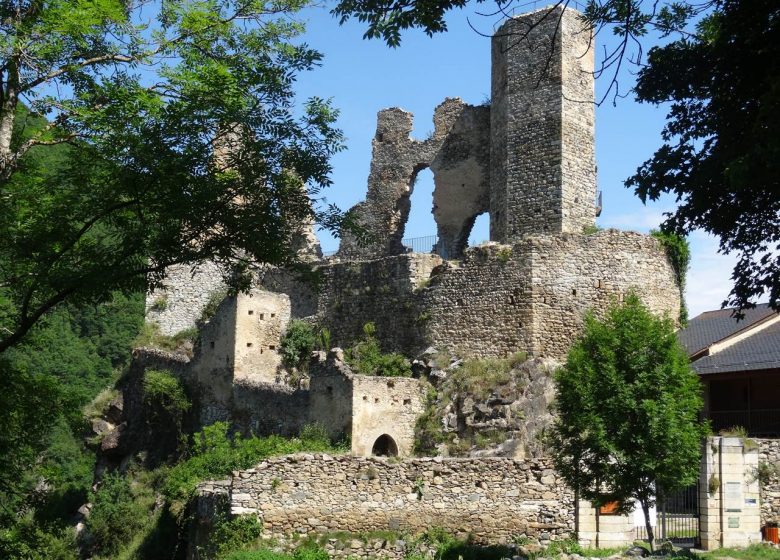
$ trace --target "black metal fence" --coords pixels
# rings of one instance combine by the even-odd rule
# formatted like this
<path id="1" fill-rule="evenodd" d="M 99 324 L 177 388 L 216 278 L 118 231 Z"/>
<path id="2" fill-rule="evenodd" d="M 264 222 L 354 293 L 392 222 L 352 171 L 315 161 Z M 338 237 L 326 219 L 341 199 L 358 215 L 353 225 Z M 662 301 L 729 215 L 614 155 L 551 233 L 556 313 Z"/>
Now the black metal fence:
<path id="1" fill-rule="evenodd" d="M 711 422 L 712 428 L 715 433 L 724 430 L 736 427 L 744 427 L 750 436 L 776 436 L 780 435 L 780 409 L 753 409 L 748 410 L 710 411 L 708 415 Z"/>
<path id="2" fill-rule="evenodd" d="M 668 540 L 681 546 L 695 546 L 699 544 L 699 487 L 697 483 L 663 498 L 657 504 L 655 535 L 655 539 Z M 636 539 L 647 540 L 647 535 L 646 527 L 635 527 Z"/>

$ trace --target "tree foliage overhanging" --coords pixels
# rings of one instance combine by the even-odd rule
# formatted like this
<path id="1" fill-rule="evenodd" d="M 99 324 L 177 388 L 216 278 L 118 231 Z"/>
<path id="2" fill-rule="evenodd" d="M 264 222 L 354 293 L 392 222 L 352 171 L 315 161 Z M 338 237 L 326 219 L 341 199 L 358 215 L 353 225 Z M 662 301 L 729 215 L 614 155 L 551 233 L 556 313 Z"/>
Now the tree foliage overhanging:
<path id="1" fill-rule="evenodd" d="M 97 0 L 92 2 L 57 0 L 53 2 L 0 2 L 0 301 L 0 353 L 20 341 L 35 322 L 63 301 L 90 302 L 106 299 L 113 289 L 137 290 L 160 283 L 167 265 L 192 265 L 208 258 L 224 266 L 225 277 L 241 288 L 242 273 L 260 262 L 296 266 L 295 240 L 301 224 L 314 220 L 332 228 L 340 217 L 335 208 L 321 204 L 313 211 L 307 188 L 313 197 L 329 183 L 329 157 L 341 147 L 342 134 L 333 127 L 337 114 L 327 101 L 315 98 L 296 106 L 293 88 L 297 74 L 319 65 L 321 55 L 298 40 L 303 28 L 294 18 L 307 0 L 215 0 L 210 2 Z"/>
<path id="2" fill-rule="evenodd" d="M 671 319 L 654 317 L 635 294 L 628 294 L 623 304 L 612 306 L 603 322 L 592 316 L 587 317 L 585 331 L 569 352 L 565 366 L 556 373 L 556 401 L 557 417 L 550 435 L 550 448 L 558 471 L 582 498 L 593 501 L 597 506 L 615 500 L 628 509 L 635 499 L 644 511 L 649 536 L 653 535 L 648 512 L 661 492 L 672 492 L 696 481 L 698 476 L 701 439 L 708 429 L 699 419 L 702 403 L 698 378 L 690 367 L 686 353 L 677 340 Z"/>
<path id="3" fill-rule="evenodd" d="M 644 202 L 668 193 L 675 195 L 679 206 L 662 225 L 663 230 L 683 235 L 699 229 L 720 238 L 720 252 L 738 256 L 732 275 L 734 286 L 724 305 L 749 308 L 757 298 L 767 294 L 771 306 L 780 310 L 780 85 L 780 9 L 774 0 L 706 0 L 698 3 L 691 0 L 590 0 L 579 4 L 566 0 L 556 2 L 545 17 L 554 17 L 554 7 L 563 6 L 579 9 L 596 34 L 613 34 L 598 57 L 596 77 L 609 80 L 603 99 L 617 100 L 634 80 L 624 72 L 633 66 L 640 69 L 634 93 L 639 101 L 671 104 L 661 148 L 626 182 Z M 418 28 L 430 35 L 447 30 L 446 13 L 472 4 L 479 7 L 476 13 L 491 24 L 530 8 L 512 0 L 341 0 L 332 11 L 343 23 L 353 17 L 366 24 L 365 38 L 380 38 L 393 47 L 400 45 L 403 30 Z M 663 40 L 680 37 L 664 46 L 654 48 L 644 57 L 651 35 Z M 469 20 L 479 30 L 479 17 Z"/>
<path id="4" fill-rule="evenodd" d="M 720 238 L 720 252 L 737 254 L 738 259 L 732 274 L 734 286 L 724 305 L 743 307 L 766 293 L 773 308 L 780 308 L 780 7 L 771 0 L 745 1 L 729 0 L 717 3 L 717 10 L 699 23 L 695 35 L 649 51 L 648 64 L 639 74 L 636 92 L 639 101 L 672 104 L 663 133 L 663 144 L 627 183 L 644 201 L 657 199 L 662 193 L 673 193 L 679 205 L 662 226 L 665 230 L 683 234 L 699 228 Z"/>

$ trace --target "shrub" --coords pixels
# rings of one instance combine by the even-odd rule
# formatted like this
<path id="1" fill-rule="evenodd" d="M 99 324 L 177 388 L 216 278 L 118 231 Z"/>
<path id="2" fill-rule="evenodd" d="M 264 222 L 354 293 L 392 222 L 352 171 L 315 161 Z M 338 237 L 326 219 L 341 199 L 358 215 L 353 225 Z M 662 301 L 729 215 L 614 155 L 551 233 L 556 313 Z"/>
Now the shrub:
<path id="1" fill-rule="evenodd" d="M 210 295 L 206 304 L 201 312 L 200 321 L 205 322 L 209 321 L 216 313 L 220 304 L 228 296 L 228 292 L 225 288 L 214 292 Z"/>
<path id="2" fill-rule="evenodd" d="M 150 505 L 142 500 L 136 499 L 127 480 L 119 474 L 107 474 L 100 488 L 96 493 L 93 500 L 93 507 L 87 522 L 87 529 L 92 540 L 94 552 L 108 556 L 114 555 L 140 530 L 149 522 Z"/>
<path id="3" fill-rule="evenodd" d="M 329 556 L 322 548 L 311 546 L 303 546 L 288 554 L 267 549 L 263 549 L 251 551 L 236 551 L 224 557 L 224 560 L 329 560 Z"/>
<path id="4" fill-rule="evenodd" d="M 257 542 L 262 532 L 262 525 L 254 515 L 243 515 L 229 519 L 223 516 L 217 519 L 209 539 L 208 545 L 209 551 L 217 558 L 222 558 L 229 553 L 242 550 Z"/>
<path id="5" fill-rule="evenodd" d="M 159 312 L 166 311 L 168 304 L 167 295 L 161 295 L 156 298 L 150 307 L 151 311 Z"/>
<path id="6" fill-rule="evenodd" d="M 687 272 L 689 268 L 691 255 L 688 241 L 684 238 L 673 233 L 669 233 L 658 230 L 651 230 L 650 234 L 660 242 L 674 271 L 680 292 L 681 303 L 679 321 L 682 326 L 686 326 L 688 317 L 687 312 L 687 306 L 684 297 L 686 282 Z"/>
<path id="7" fill-rule="evenodd" d="M 197 340 L 199 333 L 196 327 L 183 330 L 171 336 L 161 334 L 159 325 L 155 323 L 145 323 L 133 343 L 133 347 L 153 347 L 172 352 L 183 350 L 187 343 L 193 343 Z"/>
<path id="8" fill-rule="evenodd" d="M 412 373 L 409 361 L 399 353 L 382 353 L 379 342 L 374 336 L 376 331 L 374 323 L 367 323 L 364 327 L 364 335 L 363 339 L 347 351 L 345 356 L 347 363 L 359 373 L 364 375 L 394 377 L 411 377 Z"/>
<path id="9" fill-rule="evenodd" d="M 301 438 L 286 439 L 280 436 L 256 437 L 243 438 L 239 435 L 230 438 L 227 423 L 219 422 L 206 427 L 202 431 L 195 434 L 193 444 L 193 456 L 171 468 L 162 490 L 171 505 L 174 513 L 179 513 L 192 495 L 198 484 L 203 480 L 222 477 L 228 475 L 233 471 L 248 468 L 267 457 L 306 451 L 336 451 L 327 440 L 317 437 L 311 439 Z"/>
<path id="10" fill-rule="evenodd" d="M 322 327 L 317 334 L 317 346 L 319 350 L 328 352 L 332 348 L 331 343 L 331 333 L 328 328 Z"/>
<path id="11" fill-rule="evenodd" d="M 151 369 L 144 372 L 143 387 L 143 395 L 144 403 L 153 419 L 158 420 L 169 420 L 180 426 L 184 414 L 192 407 L 179 379 L 169 372 Z"/>
<path id="12" fill-rule="evenodd" d="M 314 331 L 310 324 L 302 320 L 294 319 L 290 323 L 281 341 L 281 350 L 283 362 L 287 367 L 294 368 L 305 368 L 316 341 Z"/>

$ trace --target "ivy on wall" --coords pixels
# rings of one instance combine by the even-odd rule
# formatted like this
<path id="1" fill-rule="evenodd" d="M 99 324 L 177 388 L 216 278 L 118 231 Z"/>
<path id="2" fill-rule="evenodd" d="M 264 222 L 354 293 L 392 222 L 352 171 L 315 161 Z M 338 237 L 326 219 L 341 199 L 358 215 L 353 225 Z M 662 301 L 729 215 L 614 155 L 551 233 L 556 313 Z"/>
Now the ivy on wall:
<path id="1" fill-rule="evenodd" d="M 681 326 L 686 326 L 688 319 L 688 312 L 685 300 L 685 291 L 687 272 L 690 265 L 690 247 L 687 239 L 676 234 L 666 232 L 659 230 L 651 230 L 651 235 L 659 241 L 665 250 L 668 259 L 673 268 L 680 292 L 681 302 L 679 321 Z"/>

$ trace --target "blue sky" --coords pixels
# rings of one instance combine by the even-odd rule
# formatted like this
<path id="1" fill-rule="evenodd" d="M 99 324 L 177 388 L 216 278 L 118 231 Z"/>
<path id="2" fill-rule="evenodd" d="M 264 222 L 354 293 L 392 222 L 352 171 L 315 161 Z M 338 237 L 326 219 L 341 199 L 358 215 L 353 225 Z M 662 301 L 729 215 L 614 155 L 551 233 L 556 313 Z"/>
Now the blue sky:
<path id="1" fill-rule="evenodd" d="M 331 99 L 341 113 L 338 124 L 347 137 L 347 149 L 333 158 L 333 187 L 326 192 L 327 200 L 346 210 L 365 196 L 377 110 L 398 106 L 415 114 L 414 136 L 423 139 L 432 128 L 433 109 L 447 97 L 459 97 L 468 103 L 479 104 L 490 96 L 490 41 L 469 28 L 467 17 L 483 34 L 491 34 L 496 20 L 476 15 L 472 6 L 461 11 L 452 13 L 448 19 L 449 32 L 429 37 L 419 30 L 406 31 L 399 49 L 389 49 L 382 41 L 362 39 L 364 25 L 354 21 L 342 26 L 323 8 L 312 8 L 303 15 L 308 24 L 306 42 L 324 54 L 323 67 L 299 77 L 298 91 L 302 98 L 314 95 Z M 646 232 L 660 223 L 663 212 L 674 207 L 674 199 L 667 199 L 645 206 L 622 183 L 658 147 L 665 114 L 664 109 L 635 103 L 630 97 L 617 101 L 617 107 L 608 102 L 596 109 L 596 151 L 599 187 L 603 194 L 604 208 L 598 226 Z M 707 310 L 718 308 L 729 292 L 734 258 L 717 254 L 717 241 L 697 231 L 689 238 L 693 254 L 686 295 L 691 317 Z M 417 237 L 435 234 L 435 224 L 431 212 L 433 183 L 430 171 L 421 172 L 412 196 L 412 207 L 405 237 Z M 486 216 L 477 222 L 472 239 L 478 242 L 488 239 Z M 321 234 L 323 250 L 336 249 L 338 241 Z M 632 76 L 627 73 L 621 76 L 621 89 L 625 91 L 631 87 Z M 607 85 L 597 81 L 597 94 Z"/>

